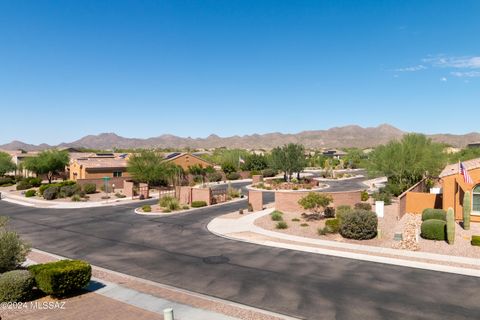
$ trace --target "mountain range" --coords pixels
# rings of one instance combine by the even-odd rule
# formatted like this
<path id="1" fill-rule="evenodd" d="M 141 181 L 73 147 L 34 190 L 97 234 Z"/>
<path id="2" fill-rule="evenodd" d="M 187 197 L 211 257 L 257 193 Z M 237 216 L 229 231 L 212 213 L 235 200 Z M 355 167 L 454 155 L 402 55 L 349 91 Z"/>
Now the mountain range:
<path id="1" fill-rule="evenodd" d="M 122 137 L 114 133 L 103 133 L 96 135 L 89 135 L 75 141 L 56 145 L 41 144 L 37 145 L 29 144 L 19 141 L 14 141 L 0 146 L 4 150 L 17 150 L 22 149 L 28 151 L 40 150 L 52 148 L 65 148 L 69 147 L 78 148 L 104 149 L 121 148 L 190 148 L 194 149 L 203 148 L 215 148 L 222 147 L 256 149 L 262 148 L 267 149 L 288 143 L 300 143 L 309 148 L 337 148 L 356 147 L 363 148 L 374 147 L 392 140 L 401 138 L 406 132 L 387 124 L 383 124 L 376 127 L 368 127 L 364 128 L 356 125 L 352 125 L 341 127 L 336 127 L 326 130 L 317 130 L 305 131 L 293 134 L 274 133 L 246 135 L 242 136 L 220 137 L 213 134 L 205 138 L 180 137 L 168 134 L 144 139 Z M 470 143 L 480 142 L 480 133 L 471 133 L 463 135 L 441 134 L 427 135 L 437 142 L 442 142 L 455 147 L 463 147 Z"/>

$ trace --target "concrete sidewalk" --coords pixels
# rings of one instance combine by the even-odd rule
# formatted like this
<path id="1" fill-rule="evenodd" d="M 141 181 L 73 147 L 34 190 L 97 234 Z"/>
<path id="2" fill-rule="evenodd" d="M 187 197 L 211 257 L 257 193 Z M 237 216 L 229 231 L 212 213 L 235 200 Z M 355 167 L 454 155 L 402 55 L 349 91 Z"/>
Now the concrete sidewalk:
<path id="1" fill-rule="evenodd" d="M 219 217 L 212 220 L 207 226 L 208 230 L 217 235 L 227 238 L 262 245 L 346 258 L 401 266 L 480 277 L 480 259 L 430 253 L 356 244 L 302 237 L 266 230 L 255 225 L 255 220 L 271 213 L 274 209 L 270 208 L 265 210 L 253 213 L 237 219 Z"/>

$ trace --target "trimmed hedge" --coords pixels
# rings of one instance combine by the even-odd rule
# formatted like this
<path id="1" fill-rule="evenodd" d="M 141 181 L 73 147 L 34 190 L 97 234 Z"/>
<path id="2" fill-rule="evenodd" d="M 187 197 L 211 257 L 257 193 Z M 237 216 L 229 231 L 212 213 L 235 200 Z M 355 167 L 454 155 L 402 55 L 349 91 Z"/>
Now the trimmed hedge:
<path id="1" fill-rule="evenodd" d="M 343 237 L 351 239 L 361 240 L 365 240 L 374 238 L 377 234 L 378 220 L 376 214 L 370 211 L 358 210 L 352 210 L 354 211 L 347 212 L 342 215 L 340 233 Z"/>
<path id="2" fill-rule="evenodd" d="M 194 201 L 191 203 L 191 207 L 194 208 L 204 207 L 207 206 L 207 202 L 205 201 Z"/>
<path id="3" fill-rule="evenodd" d="M 433 219 L 446 221 L 446 211 L 441 209 L 436 209 L 426 208 L 422 213 L 422 221 Z"/>
<path id="4" fill-rule="evenodd" d="M 60 261 L 30 266 L 28 269 L 33 275 L 35 279 L 36 285 L 40 290 L 49 295 L 58 296 L 64 296 L 79 290 L 85 287 L 90 283 L 92 267 L 87 262 L 79 260 L 60 260 Z"/>
<path id="5" fill-rule="evenodd" d="M 421 226 L 421 237 L 425 239 L 434 240 L 445 240 L 446 238 L 446 223 L 444 220 L 434 219 L 424 220 Z"/>
<path id="6" fill-rule="evenodd" d="M 28 301 L 32 296 L 33 289 L 35 284 L 34 278 L 28 270 L 13 270 L 0 275 L 0 302 L 21 302 Z"/>
<path id="7" fill-rule="evenodd" d="M 474 246 L 480 246 L 480 235 L 472 235 L 471 241 L 471 245 Z"/>

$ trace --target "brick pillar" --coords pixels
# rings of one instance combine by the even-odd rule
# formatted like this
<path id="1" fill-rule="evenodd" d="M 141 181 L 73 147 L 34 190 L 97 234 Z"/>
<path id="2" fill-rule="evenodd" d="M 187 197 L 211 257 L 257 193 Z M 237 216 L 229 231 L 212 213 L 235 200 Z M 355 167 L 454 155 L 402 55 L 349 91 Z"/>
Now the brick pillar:
<path id="1" fill-rule="evenodd" d="M 249 190 L 248 196 L 248 200 L 251 205 L 253 209 L 253 211 L 259 211 L 263 210 L 263 192 L 258 190 Z"/>

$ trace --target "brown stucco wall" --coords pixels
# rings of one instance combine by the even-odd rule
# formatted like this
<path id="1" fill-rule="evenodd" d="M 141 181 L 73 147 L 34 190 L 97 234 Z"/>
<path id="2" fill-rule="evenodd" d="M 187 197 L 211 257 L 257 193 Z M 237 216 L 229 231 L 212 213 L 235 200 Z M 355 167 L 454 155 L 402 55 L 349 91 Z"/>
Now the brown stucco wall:
<path id="1" fill-rule="evenodd" d="M 454 208 L 456 220 L 462 220 L 463 202 L 464 193 L 468 190 L 471 194 L 473 189 L 476 185 L 480 184 L 480 168 L 477 169 L 469 170 L 470 175 L 474 181 L 474 184 L 465 184 L 463 177 L 459 174 L 445 177 L 442 179 L 443 191 L 443 207 L 445 210 L 451 207 Z M 480 216 L 472 214 L 471 221 L 480 221 Z"/>
<path id="2" fill-rule="evenodd" d="M 282 191 L 280 192 L 275 192 L 275 209 L 280 211 L 289 212 L 301 212 L 305 211 L 297 202 L 311 191 Z M 347 205 L 354 206 L 356 203 L 361 202 L 361 191 L 338 192 L 334 192 L 330 193 L 326 192 L 318 192 L 321 193 L 328 194 L 332 196 L 333 200 L 332 206 L 337 207 L 340 205 Z"/>
<path id="3" fill-rule="evenodd" d="M 258 211 L 263 210 L 263 193 L 262 191 L 254 190 L 249 190 L 248 195 L 248 202 L 252 205 L 253 211 Z"/>

